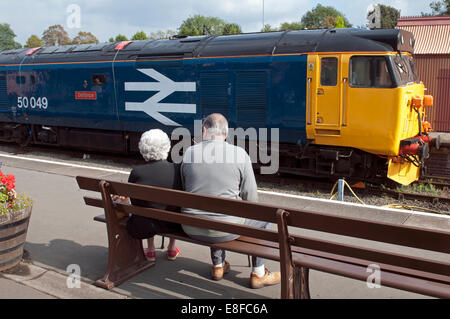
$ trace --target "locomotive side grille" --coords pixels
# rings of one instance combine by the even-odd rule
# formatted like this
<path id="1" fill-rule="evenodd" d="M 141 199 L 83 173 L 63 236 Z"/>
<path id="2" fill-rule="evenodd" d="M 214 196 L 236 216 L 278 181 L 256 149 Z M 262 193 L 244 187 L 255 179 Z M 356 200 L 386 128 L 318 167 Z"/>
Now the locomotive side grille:
<path id="1" fill-rule="evenodd" d="M 0 76 L 0 111 L 8 111 L 8 107 L 7 90 L 6 77 L 4 76 Z"/>
<path id="2" fill-rule="evenodd" d="M 229 86 L 228 79 L 228 73 L 222 72 L 205 72 L 200 75 L 200 89 L 202 114 L 204 118 L 205 117 L 213 113 L 219 113 L 223 114 L 227 118 L 229 118 L 228 91 Z"/>
<path id="3" fill-rule="evenodd" d="M 236 72 L 236 95 L 237 117 L 237 125 L 244 128 L 249 127 L 259 128 L 266 127 L 266 105 L 267 95 L 266 91 L 267 83 L 267 74 L 263 71 L 257 71 L 253 72 Z"/>

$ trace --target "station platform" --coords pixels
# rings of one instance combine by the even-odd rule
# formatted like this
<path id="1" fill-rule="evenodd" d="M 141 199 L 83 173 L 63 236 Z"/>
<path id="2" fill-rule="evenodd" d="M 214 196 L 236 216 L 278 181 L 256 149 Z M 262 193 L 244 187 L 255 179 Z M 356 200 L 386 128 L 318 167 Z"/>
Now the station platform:
<path id="1" fill-rule="evenodd" d="M 182 242 L 176 243 L 182 252 L 175 262 L 165 258 L 165 249 L 157 249 L 157 265 L 109 291 L 94 286 L 93 282 L 103 276 L 107 264 L 108 248 L 106 229 L 104 224 L 92 220 L 103 211 L 85 205 L 82 199 L 84 192 L 79 190 L 74 176 L 80 175 L 115 180 L 127 180 L 129 171 L 86 166 L 9 155 L 0 151 L 1 170 L 5 174 L 14 174 L 16 178 L 16 189 L 32 198 L 34 203 L 25 249 L 29 256 L 11 272 L 0 272 L 0 298 L 75 299 L 274 299 L 280 298 L 280 285 L 255 290 L 247 287 L 251 269 L 247 265 L 247 256 L 228 252 L 227 259 L 231 264 L 231 271 L 219 283 L 210 279 L 210 253 L 208 248 Z M 430 214 L 346 203 L 260 191 L 260 201 L 283 206 L 317 211 L 427 228 L 450 231 L 450 217 Z M 312 299 L 354 299 L 427 298 L 429 297 L 385 287 L 369 289 L 365 282 L 345 278 L 312 270 L 310 274 L 310 289 Z M 79 265 L 81 272 L 81 288 L 70 288 L 66 285 L 70 275 L 69 265 Z M 346 243 L 346 238 L 315 232 L 305 232 L 301 234 Z M 429 252 L 419 252 L 425 258 L 429 254 L 450 262 L 447 255 Z M 279 271 L 279 263 L 268 261 L 266 267 L 273 271 Z M 366 241 L 360 242 L 373 248 L 378 246 Z M 156 236 L 156 247 L 160 245 L 161 237 Z"/>
<path id="2" fill-rule="evenodd" d="M 443 148 L 450 149 L 450 133 L 444 132 L 430 132 L 431 137 L 434 139 L 438 136 L 440 137 L 440 147 Z"/>

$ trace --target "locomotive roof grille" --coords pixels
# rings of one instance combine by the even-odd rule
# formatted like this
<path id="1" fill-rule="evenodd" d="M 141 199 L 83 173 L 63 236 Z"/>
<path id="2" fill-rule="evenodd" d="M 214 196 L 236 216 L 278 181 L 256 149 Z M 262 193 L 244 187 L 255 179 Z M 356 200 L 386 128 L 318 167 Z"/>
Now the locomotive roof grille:
<path id="1" fill-rule="evenodd" d="M 151 40 L 133 41 L 118 52 L 118 59 L 142 59 L 146 57 L 208 57 L 258 55 L 321 52 L 387 51 L 406 51 L 412 53 L 415 40 L 410 32 L 398 29 L 383 29 L 377 30 L 355 29 L 320 29 L 318 30 L 296 30 L 292 31 L 260 33 L 252 33 L 233 35 L 213 36 L 177 37 L 167 40 Z M 31 55 L 33 63 L 48 62 L 50 58 L 55 62 L 64 62 L 74 58 L 87 61 L 101 61 L 114 56 L 117 52 L 115 48 L 120 42 L 110 43 L 90 44 L 44 47 Z M 17 63 L 17 57 L 22 58 L 30 48 L 0 51 L 0 64 Z"/>

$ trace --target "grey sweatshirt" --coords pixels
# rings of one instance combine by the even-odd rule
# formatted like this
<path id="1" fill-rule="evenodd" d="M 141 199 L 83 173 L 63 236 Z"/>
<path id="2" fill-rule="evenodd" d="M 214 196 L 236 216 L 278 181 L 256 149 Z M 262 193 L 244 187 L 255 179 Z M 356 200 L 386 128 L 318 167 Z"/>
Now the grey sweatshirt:
<path id="1" fill-rule="evenodd" d="M 181 170 L 182 181 L 184 190 L 190 192 L 200 194 L 216 196 L 233 199 L 239 199 L 256 202 L 258 202 L 257 187 L 253 170 L 250 158 L 244 149 L 230 144 L 220 139 L 210 139 L 189 147 L 184 155 Z M 182 208 L 183 213 L 209 218 L 222 220 L 228 222 L 242 224 L 244 223 L 244 218 L 237 217 L 187 208 Z M 227 233 L 183 225 L 183 229 L 187 234 L 214 237 L 220 237 L 230 235 Z"/>

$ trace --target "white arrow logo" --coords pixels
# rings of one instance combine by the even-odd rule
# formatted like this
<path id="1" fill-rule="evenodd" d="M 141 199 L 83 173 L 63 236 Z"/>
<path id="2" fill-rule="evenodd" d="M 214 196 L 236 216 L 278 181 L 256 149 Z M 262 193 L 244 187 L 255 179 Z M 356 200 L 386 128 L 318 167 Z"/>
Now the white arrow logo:
<path id="1" fill-rule="evenodd" d="M 179 126 L 181 125 L 160 114 L 160 112 L 179 113 L 196 113 L 196 104 L 187 104 L 159 103 L 159 102 L 176 91 L 191 92 L 196 92 L 196 82 L 175 82 L 153 69 L 137 69 L 141 72 L 158 81 L 159 82 L 125 82 L 125 91 L 160 91 L 142 103 L 132 102 L 125 102 L 125 111 L 142 111 L 161 123 L 170 126 Z"/>

